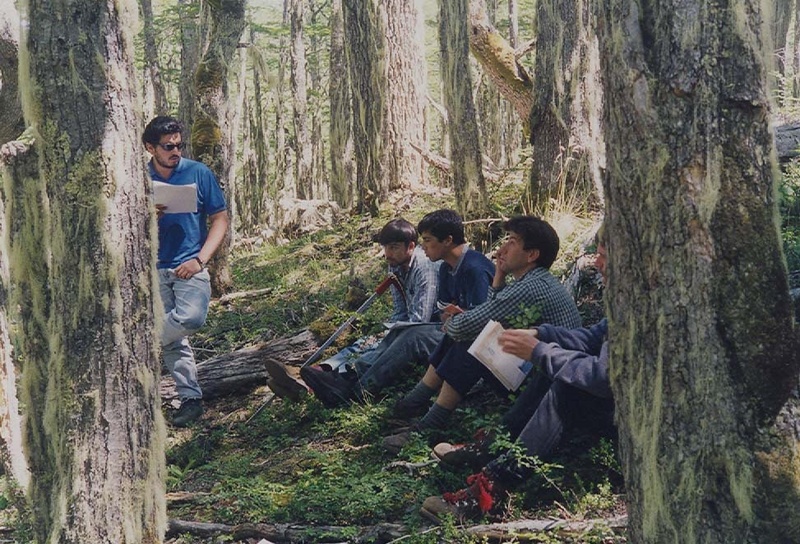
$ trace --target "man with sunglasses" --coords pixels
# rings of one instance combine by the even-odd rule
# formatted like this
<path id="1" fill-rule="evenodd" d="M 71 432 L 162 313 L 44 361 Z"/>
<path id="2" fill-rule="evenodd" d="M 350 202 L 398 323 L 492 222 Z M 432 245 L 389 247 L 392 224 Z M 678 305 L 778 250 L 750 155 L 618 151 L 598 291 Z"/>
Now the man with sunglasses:
<path id="1" fill-rule="evenodd" d="M 174 185 L 196 185 L 196 211 L 192 213 L 171 213 L 168 207 L 158 205 L 158 258 L 157 265 L 161 296 L 165 313 L 161 341 L 163 358 L 175 381 L 181 404 L 172 421 L 177 428 L 187 426 L 203 415 L 202 392 L 198 382 L 194 356 L 187 337 L 198 330 L 205 321 L 211 296 L 210 279 L 206 265 L 216 252 L 227 233 L 228 219 L 225 198 L 216 178 L 209 168 L 199 162 L 182 158 L 181 152 L 185 145 L 182 140 L 183 124 L 175 118 L 159 115 L 148 123 L 142 137 L 145 148 L 152 158 L 148 165 L 151 180 Z"/>

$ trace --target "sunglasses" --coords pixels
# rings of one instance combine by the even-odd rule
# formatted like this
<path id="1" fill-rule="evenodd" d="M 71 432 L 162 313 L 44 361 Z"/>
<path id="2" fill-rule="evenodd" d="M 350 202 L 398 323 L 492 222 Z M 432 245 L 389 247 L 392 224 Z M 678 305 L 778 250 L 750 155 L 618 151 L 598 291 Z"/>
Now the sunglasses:
<path id="1" fill-rule="evenodd" d="M 169 143 L 167 144 L 163 144 L 159 143 L 155 145 L 157 145 L 163 149 L 169 152 L 170 152 L 177 148 L 177 149 L 184 150 L 186 146 L 186 142 L 182 142 L 178 144 Z"/>

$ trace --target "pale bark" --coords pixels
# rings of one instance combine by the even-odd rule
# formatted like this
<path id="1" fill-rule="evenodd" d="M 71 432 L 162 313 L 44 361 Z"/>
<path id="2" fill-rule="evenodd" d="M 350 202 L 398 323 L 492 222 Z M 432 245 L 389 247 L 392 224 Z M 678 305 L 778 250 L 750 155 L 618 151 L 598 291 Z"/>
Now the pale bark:
<path id="1" fill-rule="evenodd" d="M 469 63 L 469 52 L 470 34 L 468 26 L 468 0 L 439 0 L 439 40 L 441 56 L 441 68 L 444 103 L 448 113 L 450 150 L 454 190 L 457 210 L 466 218 L 474 218 L 482 215 L 487 209 L 485 180 L 482 174 L 480 139 L 472 93 L 472 76 Z"/>
<path id="2" fill-rule="evenodd" d="M 602 67 L 606 99 L 604 117 L 608 165 L 604 177 L 609 260 L 607 292 L 612 384 L 616 402 L 621 454 L 628 495 L 630 540 L 637 543 L 686 542 L 768 543 L 800 541 L 800 484 L 797 419 L 798 346 L 777 224 L 774 151 L 768 124 L 767 67 L 763 37 L 761 1 L 739 0 L 725 6 L 703 0 L 645 2 L 607 0 L 599 6 Z"/>
<path id="3" fill-rule="evenodd" d="M 328 176 L 325 143 L 323 136 L 323 109 L 322 105 L 325 97 L 320 66 L 323 53 L 320 49 L 320 40 L 317 32 L 312 32 L 310 38 L 310 51 L 308 69 L 311 85 L 311 93 L 312 97 L 310 118 L 311 122 L 311 137 L 312 165 L 311 169 L 312 193 L 316 199 L 330 199 L 330 186 Z M 327 1 L 320 5 L 313 0 L 309 0 L 309 21 L 312 28 L 316 28 L 319 23 L 319 15 L 322 8 L 326 7 Z"/>
<path id="4" fill-rule="evenodd" d="M 303 28 L 304 22 L 305 0 L 291 0 L 290 20 L 291 36 L 290 58 L 291 68 L 291 85 L 293 101 L 293 113 L 295 164 L 295 179 L 297 191 L 296 196 L 301 199 L 312 199 L 312 153 L 307 106 L 308 99 L 307 90 L 307 68 Z"/>
<path id="5" fill-rule="evenodd" d="M 14 176 L 7 190 L 14 303 L 20 308 L 19 344 L 24 368 L 19 396 L 26 411 L 25 442 L 32 475 L 29 495 L 37 542 L 160 543 L 166 524 L 163 481 L 165 432 L 157 391 L 158 359 L 153 266 L 153 220 L 139 135 L 142 127 L 136 94 L 130 26 L 137 18 L 135 4 L 126 1 L 54 3 L 35 0 L 28 3 L 28 35 L 23 38 L 21 56 L 26 59 L 26 121 L 39 130 L 36 147 L 39 157 L 38 174 Z"/>
<path id="6" fill-rule="evenodd" d="M 421 147 L 427 147 L 424 117 L 424 109 L 427 80 L 426 62 L 423 48 L 424 42 L 424 22 L 421 2 L 417 0 L 382 0 L 382 8 L 385 14 L 381 19 L 385 22 L 386 52 L 386 112 L 383 135 L 384 147 L 383 167 L 389 190 L 421 186 L 426 182 L 425 169 L 420 156 L 409 147 L 409 141 Z"/>
<path id="7" fill-rule="evenodd" d="M 353 162 L 353 143 L 351 127 L 351 99 L 349 73 L 346 61 L 344 38 L 344 24 L 342 8 L 342 0 L 332 0 L 330 23 L 331 33 L 329 83 L 330 112 L 330 187 L 332 198 L 343 208 L 349 208 L 353 202 L 355 179 L 355 170 Z"/>
<path id="8" fill-rule="evenodd" d="M 509 45 L 515 49 L 519 46 L 519 25 L 518 4 L 517 0 L 508 0 L 509 31 Z"/>
<path id="9" fill-rule="evenodd" d="M 217 3 L 206 3 L 203 8 L 208 10 L 211 27 L 208 47 L 203 55 L 195 75 L 196 110 L 191 132 L 192 146 L 196 159 L 205 163 L 217 176 L 228 202 L 232 202 L 236 140 L 232 134 L 229 109 L 230 99 L 229 80 L 237 47 L 245 25 L 245 0 L 222 0 Z M 228 234 L 210 263 L 212 291 L 217 296 L 230 290 L 233 284 L 228 259 L 232 234 L 230 221 Z"/>
<path id="10" fill-rule="evenodd" d="M 286 87 L 286 70 L 289 60 L 289 54 L 283 33 L 279 39 L 279 58 L 277 76 L 274 95 L 275 99 L 276 183 L 277 190 L 294 196 L 296 192 L 293 177 L 291 173 L 290 149 L 286 140 L 287 129 L 285 117 L 286 113 L 285 95 Z M 288 27 L 291 0 L 283 0 L 283 14 L 282 23 L 284 27 Z"/>
<path id="11" fill-rule="evenodd" d="M 379 16 L 378 0 L 344 0 L 345 39 L 352 94 L 353 127 L 357 188 L 357 208 L 360 213 L 370 213 L 373 217 L 378 214 L 380 203 L 386 195 L 386 187 L 382 169 L 383 149 L 383 130 L 385 113 L 386 93 L 384 72 L 386 59 L 385 41 Z"/>

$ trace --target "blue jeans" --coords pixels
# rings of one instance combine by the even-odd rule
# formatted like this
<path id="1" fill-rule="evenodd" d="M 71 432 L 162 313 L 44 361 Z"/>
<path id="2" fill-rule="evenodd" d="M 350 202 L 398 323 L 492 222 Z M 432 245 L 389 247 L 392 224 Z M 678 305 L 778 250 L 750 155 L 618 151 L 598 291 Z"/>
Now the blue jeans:
<path id="1" fill-rule="evenodd" d="M 175 381 L 178 394 L 181 400 L 203 397 L 197 378 L 197 373 L 194 355 L 187 337 L 198 330 L 205 322 L 211 297 L 210 276 L 206 269 L 187 279 L 178 278 L 171 269 L 158 269 L 160 292 L 165 314 L 162 330 L 161 341 L 163 360 Z"/>
<path id="2" fill-rule="evenodd" d="M 441 324 L 432 322 L 399 329 L 393 329 L 389 332 L 376 349 L 355 361 L 354 365 L 359 377 L 359 382 L 365 391 L 374 395 L 392 383 L 403 370 L 413 363 L 426 363 L 428 359 L 445 335 L 441 330 Z"/>

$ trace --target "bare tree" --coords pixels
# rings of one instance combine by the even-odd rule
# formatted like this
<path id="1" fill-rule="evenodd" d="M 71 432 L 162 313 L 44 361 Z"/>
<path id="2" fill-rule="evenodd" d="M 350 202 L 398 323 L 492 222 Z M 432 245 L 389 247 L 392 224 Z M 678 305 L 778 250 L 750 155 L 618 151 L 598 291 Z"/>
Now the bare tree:
<path id="1" fill-rule="evenodd" d="M 384 122 L 386 93 L 383 72 L 385 60 L 385 44 L 379 14 L 378 0 L 344 0 L 345 40 L 352 92 L 353 126 L 357 188 L 357 209 L 362 213 L 378 214 L 379 204 L 386 193 L 382 167 L 383 151 L 383 141 L 382 137 Z"/>
<path id="2" fill-rule="evenodd" d="M 351 99 L 349 73 L 346 61 L 344 23 L 342 8 L 342 0 L 332 0 L 330 22 L 331 34 L 329 82 L 330 113 L 330 135 L 331 193 L 334 200 L 343 207 L 349 207 L 353 201 L 355 178 L 355 170 L 353 162 L 353 143 L 351 127 Z"/>
<path id="3" fill-rule="evenodd" d="M 456 207 L 466 218 L 475 217 L 486 211 L 487 203 L 485 181 L 483 176 L 480 140 L 472 94 L 472 78 L 469 61 L 468 0 L 439 0 L 439 38 L 441 57 L 441 68 L 444 102 L 448 115 L 451 156 L 451 171 L 456 198 Z"/>
<path id="4" fill-rule="evenodd" d="M 291 0 L 290 18 L 291 38 L 290 58 L 291 62 L 291 83 L 293 102 L 294 145 L 295 155 L 295 180 L 297 188 L 297 197 L 301 199 L 313 199 L 312 188 L 312 151 L 307 107 L 308 103 L 307 84 L 307 69 L 303 25 L 304 27 L 305 5 L 305 0 Z"/>
<path id="5" fill-rule="evenodd" d="M 153 12 L 151 0 L 140 0 L 140 4 L 142 15 L 142 19 L 144 50 L 144 59 L 146 74 L 145 88 L 152 89 L 153 108 L 156 115 L 165 115 L 170 114 L 167 100 L 165 88 L 161 78 L 161 73 L 156 42 L 155 32 L 153 24 Z"/>
<path id="6" fill-rule="evenodd" d="M 383 167 L 389 190 L 405 187 L 416 187 L 426 182 L 426 171 L 421 156 L 409 145 L 409 141 L 419 146 L 427 147 L 424 113 L 425 98 L 427 89 L 427 75 L 424 51 L 424 25 L 422 7 L 420 0 L 382 0 L 382 8 L 385 13 L 382 19 L 385 23 L 384 34 L 386 38 L 386 112 L 383 132 L 384 148 Z"/>

